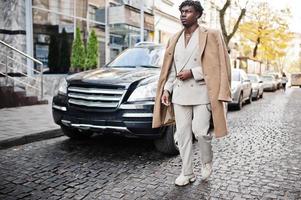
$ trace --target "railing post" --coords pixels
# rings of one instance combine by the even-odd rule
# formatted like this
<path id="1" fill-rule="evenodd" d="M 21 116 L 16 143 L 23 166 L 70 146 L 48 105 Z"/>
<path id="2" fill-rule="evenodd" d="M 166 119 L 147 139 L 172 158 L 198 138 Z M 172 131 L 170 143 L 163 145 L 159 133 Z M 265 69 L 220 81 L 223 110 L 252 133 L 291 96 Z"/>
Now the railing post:
<path id="1" fill-rule="evenodd" d="M 40 68 L 41 72 L 40 70 L 40 76 L 41 90 L 41 101 L 43 98 L 43 68 L 44 70 L 43 64 L 40 65 L 41 69 Z"/>
<path id="2" fill-rule="evenodd" d="M 6 74 L 5 81 L 5 85 L 8 86 L 8 60 L 7 55 L 8 57 L 7 52 L 5 55 L 5 76 Z M 6 48 L 6 53 L 7 51 L 8 52 L 7 46 Z"/>

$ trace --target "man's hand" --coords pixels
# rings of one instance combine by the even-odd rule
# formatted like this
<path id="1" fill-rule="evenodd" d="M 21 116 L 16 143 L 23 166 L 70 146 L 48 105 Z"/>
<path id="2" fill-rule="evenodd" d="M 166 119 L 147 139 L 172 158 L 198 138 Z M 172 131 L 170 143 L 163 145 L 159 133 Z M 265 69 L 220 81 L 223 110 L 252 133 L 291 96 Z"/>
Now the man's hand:
<path id="1" fill-rule="evenodd" d="M 169 106 L 170 104 L 170 95 L 168 91 L 166 90 L 165 89 L 161 98 L 162 105 L 163 103 L 165 106 Z"/>
<path id="2" fill-rule="evenodd" d="M 182 71 L 177 74 L 177 78 L 181 80 L 182 81 L 184 81 L 193 77 L 193 75 L 191 71 L 192 70 L 184 70 Z"/>

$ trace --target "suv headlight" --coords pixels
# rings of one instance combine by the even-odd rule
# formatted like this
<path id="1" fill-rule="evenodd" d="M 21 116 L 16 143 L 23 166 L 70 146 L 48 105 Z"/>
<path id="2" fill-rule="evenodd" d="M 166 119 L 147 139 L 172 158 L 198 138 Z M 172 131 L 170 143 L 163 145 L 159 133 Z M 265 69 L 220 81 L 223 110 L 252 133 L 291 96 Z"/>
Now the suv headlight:
<path id="1" fill-rule="evenodd" d="M 58 92 L 58 94 L 63 94 L 63 95 L 67 94 L 67 82 L 65 78 L 60 82 Z"/>
<path id="2" fill-rule="evenodd" d="M 137 87 L 130 96 L 128 100 L 128 102 L 145 101 L 154 101 L 156 96 L 157 85 L 157 81 L 153 82 L 152 82 L 145 84 L 139 84 Z"/>

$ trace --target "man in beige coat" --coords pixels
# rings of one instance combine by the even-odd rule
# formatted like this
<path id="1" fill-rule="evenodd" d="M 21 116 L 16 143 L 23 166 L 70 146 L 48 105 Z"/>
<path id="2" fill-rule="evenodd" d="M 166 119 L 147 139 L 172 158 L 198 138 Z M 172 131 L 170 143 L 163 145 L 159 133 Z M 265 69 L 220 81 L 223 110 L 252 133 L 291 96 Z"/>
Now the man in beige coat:
<path id="1" fill-rule="evenodd" d="M 231 102 L 231 93 L 230 89 L 231 77 L 231 69 L 226 46 L 219 31 L 199 27 L 197 22 L 199 17 L 202 15 L 203 9 L 199 1 L 195 1 L 187 0 L 182 3 L 179 8 L 181 12 L 181 19 L 184 29 L 172 37 L 168 43 L 160 76 L 154 110 L 153 127 L 155 128 L 176 122 L 177 130 L 175 134 L 175 140 L 178 144 L 179 149 L 182 160 L 182 170 L 180 176 L 176 179 L 175 184 L 179 186 L 187 185 L 195 180 L 192 161 L 192 133 L 198 141 L 200 156 L 202 165 L 201 170 L 202 179 L 207 179 L 210 175 L 212 171 L 212 160 L 213 156 L 212 152 L 211 141 L 212 136 L 209 132 L 211 113 L 213 120 L 215 137 L 221 137 L 227 134 L 226 114 L 224 108 L 224 102 Z"/>

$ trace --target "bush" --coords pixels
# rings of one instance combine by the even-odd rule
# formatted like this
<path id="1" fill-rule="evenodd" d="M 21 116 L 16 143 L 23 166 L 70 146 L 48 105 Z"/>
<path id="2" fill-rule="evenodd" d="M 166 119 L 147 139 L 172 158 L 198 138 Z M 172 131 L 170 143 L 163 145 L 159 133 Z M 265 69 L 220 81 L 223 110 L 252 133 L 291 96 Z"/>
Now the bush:
<path id="1" fill-rule="evenodd" d="M 71 66 L 73 70 L 80 69 L 84 70 L 85 64 L 85 50 L 81 37 L 80 29 L 78 28 L 76 28 L 76 36 L 74 40 L 73 39 L 72 49 L 71 62 Z"/>
<path id="2" fill-rule="evenodd" d="M 85 67 L 86 65 L 87 69 L 92 69 L 97 67 L 98 61 L 99 52 L 98 51 L 99 47 L 98 44 L 97 37 L 94 30 L 90 33 L 87 45 L 86 52 Z"/>

